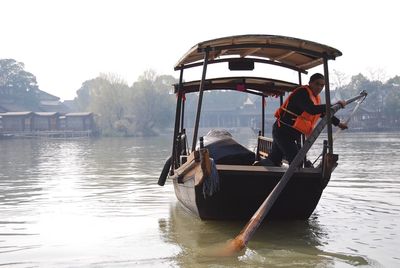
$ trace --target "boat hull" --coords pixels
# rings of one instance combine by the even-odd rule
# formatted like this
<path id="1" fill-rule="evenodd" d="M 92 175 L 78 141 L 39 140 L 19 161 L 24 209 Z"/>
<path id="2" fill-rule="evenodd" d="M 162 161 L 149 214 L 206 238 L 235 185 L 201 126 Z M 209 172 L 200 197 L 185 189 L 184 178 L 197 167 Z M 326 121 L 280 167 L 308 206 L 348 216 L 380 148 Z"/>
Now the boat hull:
<path id="1" fill-rule="evenodd" d="M 274 188 L 284 173 L 285 169 L 281 168 L 247 167 L 243 168 L 236 166 L 218 165 L 217 170 L 218 170 L 220 186 L 218 191 L 211 196 L 207 196 L 203 194 L 203 182 L 196 185 L 195 175 L 189 175 L 183 180 L 184 182 L 173 181 L 176 196 L 183 205 L 203 220 L 247 220 L 252 216 Z M 317 205 L 326 184 L 323 180 L 320 169 L 311 168 L 309 169 L 302 169 L 294 174 L 273 206 L 266 219 L 306 219 L 310 217 Z"/>

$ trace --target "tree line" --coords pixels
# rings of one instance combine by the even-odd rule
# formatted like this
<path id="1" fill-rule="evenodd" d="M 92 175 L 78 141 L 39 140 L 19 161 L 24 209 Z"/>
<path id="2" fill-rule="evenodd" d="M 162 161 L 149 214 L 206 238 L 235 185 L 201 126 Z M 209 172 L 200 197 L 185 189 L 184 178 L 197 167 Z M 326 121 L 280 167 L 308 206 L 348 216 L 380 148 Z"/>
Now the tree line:
<path id="1" fill-rule="evenodd" d="M 151 135 L 164 128 L 173 126 L 176 100 L 175 95 L 171 94 L 173 84 L 177 83 L 177 79 L 169 75 L 157 75 L 153 70 L 146 71 L 130 88 L 125 82 L 114 75 L 101 75 L 97 78 L 84 82 L 78 91 L 76 100 L 81 110 L 91 111 L 99 115 L 97 122 L 105 135 L 110 135 L 120 134 L 125 135 Z M 399 125 L 400 109 L 400 76 L 393 77 L 385 81 L 369 79 L 361 73 L 351 77 L 347 83 L 344 82 L 344 75 L 334 70 L 332 77 L 335 82 L 331 85 L 333 99 L 345 99 L 353 97 L 363 90 L 367 91 L 368 95 L 363 106 L 368 111 L 383 120 L 385 125 Z M 231 91 L 224 92 L 218 91 L 211 91 L 204 94 L 203 110 L 217 110 L 221 107 L 234 111 L 240 108 L 248 95 Z M 185 108 L 186 117 L 194 116 L 197 105 L 197 94 L 187 94 Z M 249 96 L 255 102 L 260 102 L 253 96 Z M 276 100 L 272 103 L 277 104 Z"/>
<path id="2" fill-rule="evenodd" d="M 364 89 L 368 94 L 363 107 L 371 113 L 382 120 L 384 125 L 400 127 L 399 119 L 400 115 L 400 75 L 389 79 L 385 82 L 378 80 L 370 80 L 364 75 L 360 73 L 351 77 L 350 82 L 346 84 L 337 86 L 334 94 L 339 95 L 342 99 L 346 99 L 356 95 Z"/>
<path id="3" fill-rule="evenodd" d="M 81 87 L 76 91 L 77 95 L 74 101 L 79 111 L 86 111 L 93 112 L 96 116 L 96 122 L 102 135 L 119 135 L 123 136 L 150 135 L 155 135 L 163 129 L 172 127 L 175 113 L 176 96 L 171 93 L 173 89 L 172 85 L 177 83 L 177 79 L 170 75 L 158 75 L 154 70 L 146 70 L 130 87 L 126 81 L 115 74 L 101 74 L 97 77 L 83 82 Z M 372 112 L 379 115 L 390 124 L 398 124 L 398 119 L 400 115 L 400 76 L 392 77 L 384 82 L 377 79 L 369 79 L 362 73 L 352 76 L 346 84 L 344 74 L 334 70 L 332 77 L 335 82 L 331 88 L 333 97 L 344 99 L 357 95 L 362 89 L 368 91 L 368 96 L 363 106 Z M 39 101 L 38 96 L 39 86 L 34 75 L 24 70 L 24 64 L 13 59 L 0 59 L 0 101 L 5 100 L 23 104 L 27 107 L 34 107 Z M 205 94 L 203 105 L 207 108 L 214 109 L 223 106 L 233 110 L 239 108 L 248 96 L 242 94 L 215 92 Z M 194 93 L 186 99 L 186 113 L 194 111 L 197 104 L 197 97 Z"/>
<path id="4" fill-rule="evenodd" d="M 13 59 L 0 59 L 0 101 L 18 104 L 32 110 L 38 105 L 39 101 L 39 87 L 35 76 L 31 73 L 24 70 L 25 68 L 24 64 Z"/>
<path id="5" fill-rule="evenodd" d="M 172 124 L 175 107 L 175 96 L 171 93 L 172 85 L 177 82 L 173 76 L 169 75 L 158 75 L 152 70 L 145 71 L 130 87 L 125 81 L 114 74 L 102 74 L 98 77 L 84 82 L 78 92 L 75 101 L 80 111 L 89 111 L 96 114 L 96 122 L 103 135 L 143 136 L 156 135 L 159 130 L 168 127 Z"/>

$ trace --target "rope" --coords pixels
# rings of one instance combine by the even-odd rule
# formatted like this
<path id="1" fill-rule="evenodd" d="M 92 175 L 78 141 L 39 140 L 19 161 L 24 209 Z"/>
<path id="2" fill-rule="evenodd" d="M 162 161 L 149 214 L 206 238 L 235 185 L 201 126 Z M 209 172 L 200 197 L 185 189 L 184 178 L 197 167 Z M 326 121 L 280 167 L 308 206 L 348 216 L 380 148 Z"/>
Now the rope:
<path id="1" fill-rule="evenodd" d="M 207 196 L 211 196 L 218 191 L 220 186 L 220 182 L 218 173 L 215 162 L 214 161 L 211 157 L 210 159 L 211 163 L 211 173 L 209 177 L 206 177 L 203 183 L 203 194 L 204 198 L 207 198 Z"/>
<path id="2" fill-rule="evenodd" d="M 360 106 L 361 103 L 365 100 L 366 96 L 365 97 L 357 101 L 356 100 L 357 104 L 356 106 L 355 106 L 353 110 L 349 116 L 344 122 L 346 125 L 350 122 L 350 120 L 353 116 Z M 335 140 L 337 136 L 341 133 L 342 129 L 341 128 L 337 128 L 339 129 L 334 133 L 333 138 L 333 140 Z"/>

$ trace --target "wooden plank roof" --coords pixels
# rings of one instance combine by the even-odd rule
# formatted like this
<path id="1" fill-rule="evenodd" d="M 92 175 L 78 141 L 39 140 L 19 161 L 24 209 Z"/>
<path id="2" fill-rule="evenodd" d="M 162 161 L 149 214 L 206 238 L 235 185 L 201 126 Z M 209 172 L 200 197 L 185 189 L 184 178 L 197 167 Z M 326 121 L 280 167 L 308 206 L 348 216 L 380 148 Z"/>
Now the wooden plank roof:
<path id="1" fill-rule="evenodd" d="M 296 38 L 272 35 L 240 35 L 215 39 L 199 43 L 191 48 L 175 65 L 175 69 L 179 69 L 182 66 L 204 60 L 204 51 L 209 49 L 209 59 L 214 60 L 221 57 L 262 58 L 277 63 L 281 63 L 286 66 L 303 70 L 307 70 L 322 64 L 324 58 L 330 59 L 334 59 L 342 54 L 339 50 L 325 45 L 310 41 Z"/>
<path id="2" fill-rule="evenodd" d="M 274 79 L 259 77 L 222 77 L 218 78 L 206 79 L 204 83 L 204 90 L 234 90 L 246 92 L 264 96 L 283 95 L 287 92 L 294 90 L 299 85 L 294 83 Z M 183 93 L 190 93 L 199 91 L 200 80 L 195 80 L 197 81 L 192 81 L 183 83 L 182 86 Z M 174 84 L 175 92 L 176 94 L 178 91 L 179 84 Z"/>
<path id="3" fill-rule="evenodd" d="M 67 117 L 73 117 L 86 116 L 90 116 L 94 114 L 91 112 L 75 112 L 73 113 L 68 113 L 64 115 Z"/>
<path id="4" fill-rule="evenodd" d="M 58 115 L 59 113 L 57 112 L 34 112 L 34 115 L 45 117 L 59 116 Z"/>

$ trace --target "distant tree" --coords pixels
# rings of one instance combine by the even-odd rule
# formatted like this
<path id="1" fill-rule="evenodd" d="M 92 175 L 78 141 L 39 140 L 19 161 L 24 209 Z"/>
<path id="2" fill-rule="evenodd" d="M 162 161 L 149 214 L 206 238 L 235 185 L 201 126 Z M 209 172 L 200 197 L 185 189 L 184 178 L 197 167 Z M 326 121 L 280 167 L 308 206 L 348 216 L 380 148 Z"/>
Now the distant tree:
<path id="1" fill-rule="evenodd" d="M 39 90 L 36 78 L 33 74 L 24 70 L 24 64 L 13 59 L 0 59 L 0 95 L 3 98 L 7 98 L 19 103 L 23 104 L 29 107 L 34 108 L 39 104 L 38 96 L 38 90 Z"/>
<path id="2" fill-rule="evenodd" d="M 388 122 L 389 120 L 392 124 L 396 122 L 400 122 L 399 117 L 400 119 L 400 76 L 395 76 L 387 81 L 384 86 L 385 86 L 385 90 L 387 93 L 384 99 L 384 114 L 386 115 Z"/>
<path id="3" fill-rule="evenodd" d="M 100 76 L 94 79 L 88 80 L 83 83 L 81 88 L 77 92 L 77 98 L 74 99 L 80 110 L 93 112 L 98 116 L 96 121 L 99 127 L 105 135 L 113 135 L 121 129 L 120 122 L 124 117 L 124 104 L 126 91 L 128 91 L 129 87 L 125 81 L 115 74 L 100 74 Z"/>
<path id="4" fill-rule="evenodd" d="M 399 88 L 400 86 L 400 75 L 399 77 L 398 75 L 390 79 L 386 82 L 386 84 L 391 85 L 394 87 Z"/>
<path id="5" fill-rule="evenodd" d="M 352 76 L 350 83 L 339 88 L 340 94 L 344 99 L 350 98 L 358 94 L 364 90 L 369 94 L 365 101 L 365 106 L 372 110 L 376 112 L 381 112 L 383 108 L 384 102 L 385 91 L 383 90 L 383 86 L 382 82 L 377 80 L 371 81 L 362 74 Z"/>
<path id="6" fill-rule="evenodd" d="M 331 83 L 332 83 L 331 89 L 336 90 L 334 89 L 340 88 L 344 86 L 346 81 L 348 78 L 346 74 L 338 70 L 334 69 L 333 72 L 332 79 Z"/>
<path id="7" fill-rule="evenodd" d="M 99 115 L 99 121 L 100 127 L 104 130 L 108 132 L 107 134 L 112 134 L 113 130 L 118 130 L 115 125 L 119 121 L 125 117 L 124 110 L 125 93 L 129 88 L 127 82 L 122 79 L 117 75 L 113 74 L 101 74 L 95 86 L 91 88 L 90 95 L 91 93 L 91 99 L 89 109 L 98 115 Z"/>
<path id="8" fill-rule="evenodd" d="M 148 70 L 142 74 L 130 88 L 125 81 L 114 74 L 103 74 L 96 78 L 84 82 L 81 87 L 77 92 L 78 97 L 74 100 L 82 110 L 94 112 L 98 115 L 97 122 L 104 135 L 122 135 L 126 136 L 139 135 L 154 135 L 157 129 L 161 129 L 172 125 L 175 103 L 175 96 L 170 94 L 171 85 L 176 83 L 176 79 L 168 75 L 162 75 L 158 76 L 153 70 Z"/>
<path id="9" fill-rule="evenodd" d="M 102 78 L 97 77 L 97 78 L 89 80 L 83 82 L 81 88 L 76 91 L 77 95 L 77 97 L 75 97 L 74 101 L 77 107 L 80 111 L 88 111 L 88 109 L 90 104 L 91 96 L 90 98 L 91 92 L 91 88 L 94 88 L 99 81 L 97 80 L 102 80 Z"/>
<path id="10" fill-rule="evenodd" d="M 133 116 L 133 121 L 136 127 L 136 131 L 148 135 L 154 134 L 155 128 L 164 128 L 172 125 L 176 100 L 176 97 L 170 93 L 172 89 L 172 85 L 178 81 L 175 78 L 169 75 L 162 75 L 158 76 L 154 70 L 146 70 L 132 86 L 129 97 L 130 100 L 128 109 Z"/>
<path id="11" fill-rule="evenodd" d="M 155 121 L 156 125 L 161 128 L 167 127 L 171 127 L 173 122 L 175 113 L 176 97 L 172 92 L 173 90 L 173 85 L 179 81 L 171 75 L 160 75 L 155 77 L 154 83 L 154 87 L 155 87 L 159 102 L 157 111 L 155 111 L 155 115 L 157 119 Z"/>
<path id="12" fill-rule="evenodd" d="M 339 88 L 340 94 L 343 98 L 349 98 L 357 94 L 363 90 L 367 91 L 368 95 L 363 106 L 375 113 L 375 117 L 379 118 L 381 126 L 389 128 L 399 128 L 400 108 L 400 75 L 389 79 L 384 83 L 380 80 L 370 80 L 361 74 L 359 74 L 352 77 L 350 83 Z"/>
<path id="13" fill-rule="evenodd" d="M 368 75 L 370 80 L 373 81 L 377 81 L 384 82 L 386 80 L 387 76 L 386 71 L 384 69 L 380 68 L 368 68 Z"/>
<path id="14" fill-rule="evenodd" d="M 390 92 L 387 96 L 385 100 L 384 112 L 387 117 L 391 120 L 395 119 L 399 119 L 400 115 L 400 89 L 398 89 Z"/>

